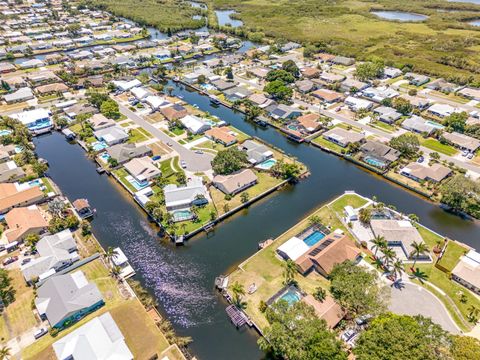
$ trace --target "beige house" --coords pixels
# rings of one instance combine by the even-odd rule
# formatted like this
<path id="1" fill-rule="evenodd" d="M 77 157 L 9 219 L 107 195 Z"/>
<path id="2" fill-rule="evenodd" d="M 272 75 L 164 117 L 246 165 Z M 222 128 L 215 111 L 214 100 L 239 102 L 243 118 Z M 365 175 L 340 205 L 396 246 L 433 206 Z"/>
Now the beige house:
<path id="1" fill-rule="evenodd" d="M 228 195 L 234 195 L 256 184 L 258 180 L 257 177 L 253 171 L 249 169 L 245 169 L 229 175 L 216 175 L 213 179 L 213 185 L 218 189 L 224 193 Z"/>
<path id="2" fill-rule="evenodd" d="M 139 182 L 143 182 L 148 181 L 161 175 L 161 171 L 155 166 L 153 162 L 150 158 L 146 156 L 147 157 L 135 158 L 126 163 L 124 166 L 128 173 L 133 177 Z"/>
<path id="3" fill-rule="evenodd" d="M 9 229 L 5 230 L 4 235 L 8 243 L 11 243 L 15 241 L 22 241 L 30 234 L 39 234 L 45 231 L 48 227 L 48 223 L 43 216 L 39 209 L 35 205 L 30 207 L 22 207 L 13 209 L 5 215 L 5 221 Z"/>

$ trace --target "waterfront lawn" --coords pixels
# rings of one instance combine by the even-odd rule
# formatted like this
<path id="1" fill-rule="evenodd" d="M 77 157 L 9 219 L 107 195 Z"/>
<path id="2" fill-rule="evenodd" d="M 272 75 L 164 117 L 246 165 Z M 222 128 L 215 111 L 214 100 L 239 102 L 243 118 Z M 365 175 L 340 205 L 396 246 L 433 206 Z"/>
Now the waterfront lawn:
<path id="1" fill-rule="evenodd" d="M 55 192 L 51 183 L 49 179 L 45 177 L 44 177 L 41 179 L 43 184 L 45 187 L 45 188 L 44 192 L 48 194 L 48 193 L 53 192 Z"/>
<path id="2" fill-rule="evenodd" d="M 247 289 L 254 282 L 257 287 L 257 291 L 252 294 L 245 294 L 244 299 L 247 303 L 246 312 L 251 319 L 261 328 L 265 328 L 268 324 L 263 313 L 260 312 L 259 305 L 261 301 L 266 301 L 283 287 L 283 267 L 284 261 L 277 257 L 276 253 L 276 249 L 288 240 L 309 226 L 309 218 L 314 215 L 319 217 L 323 225 L 329 226 L 333 229 L 339 228 L 346 232 L 348 232 L 328 206 L 324 205 L 305 218 L 296 225 L 279 236 L 272 244 L 261 250 L 248 259 L 235 270 L 229 277 L 230 287 L 237 281 Z M 329 281 L 316 272 L 312 272 L 306 277 L 296 273 L 296 279 L 300 288 L 304 291 L 311 294 L 317 287 L 321 287 L 328 291 L 329 285 Z M 351 195 L 347 195 L 337 200 L 341 203 L 355 198 Z M 354 202 L 359 203 L 358 195 Z"/>
<path id="3" fill-rule="evenodd" d="M 35 296 L 33 288 L 27 286 L 20 269 L 9 270 L 9 275 L 12 279 L 12 285 L 16 292 L 15 295 L 15 301 L 6 308 L 2 316 L 0 316 L 0 341 L 4 343 L 13 338 L 20 335 L 37 325 L 38 321 L 32 310 L 32 302 Z"/>
<path id="4" fill-rule="evenodd" d="M 368 200 L 362 197 L 357 194 L 345 194 L 338 198 L 329 205 L 332 210 L 341 216 L 343 213 L 345 206 L 349 205 L 353 207 L 355 209 L 365 205 L 368 201 Z"/>
<path id="5" fill-rule="evenodd" d="M 117 176 L 121 183 L 132 192 L 135 193 L 137 190 L 135 188 L 126 178 L 129 174 L 128 173 L 124 168 L 119 168 L 121 169 L 113 170 L 112 173 Z"/>
<path id="6" fill-rule="evenodd" d="M 454 147 L 447 144 L 443 144 L 438 141 L 438 140 L 430 138 L 425 139 L 421 137 L 419 137 L 421 145 L 427 148 L 432 150 L 446 155 L 451 156 L 456 155 L 457 151 Z"/>
<path id="7" fill-rule="evenodd" d="M 113 278 L 109 276 L 109 271 L 100 259 L 98 259 L 84 265 L 78 269 L 83 271 L 89 280 L 95 282 L 102 294 L 105 304 L 102 308 L 87 316 L 72 326 L 62 331 L 54 338 L 49 333 L 25 349 L 22 354 L 22 358 L 27 359 L 49 359 L 48 355 L 53 354 L 51 346 L 55 341 L 68 334 L 92 319 L 109 311 L 125 337 L 126 342 L 133 354 L 135 358 L 149 358 L 157 352 L 160 353 L 169 346 L 167 341 L 163 335 L 158 329 L 152 319 L 147 313 L 141 304 L 137 299 L 125 299 L 120 293 L 117 283 Z"/>
<path id="8" fill-rule="evenodd" d="M 218 214 L 220 215 L 225 213 L 225 205 L 227 205 L 229 210 L 228 211 L 232 210 L 242 205 L 241 196 L 242 193 L 246 193 L 249 195 L 249 199 L 252 199 L 269 190 L 280 184 L 283 180 L 273 177 L 269 173 L 253 170 L 257 176 L 258 180 L 257 184 L 236 195 L 229 200 L 225 200 L 225 194 L 216 188 L 212 186 L 210 189 L 210 194 L 217 210 Z"/>
<path id="9" fill-rule="evenodd" d="M 389 170 L 387 174 L 386 175 L 387 177 L 392 179 L 411 188 L 415 189 L 429 196 L 433 194 L 432 190 L 428 188 L 428 183 L 426 183 L 422 184 L 414 180 L 402 175 L 397 173 L 393 170 Z"/>
<path id="10" fill-rule="evenodd" d="M 458 262 L 461 256 L 470 250 L 461 244 L 455 241 L 448 241 L 446 249 L 443 255 L 439 261 L 438 260 L 438 265 L 450 272 L 451 272 Z"/>
<path id="11" fill-rule="evenodd" d="M 186 221 L 178 222 L 173 224 L 169 224 L 164 221 L 162 224 L 166 231 L 171 234 L 174 230 L 178 234 L 188 234 L 200 228 L 212 220 L 211 217 L 212 212 L 215 213 L 215 206 L 211 203 L 209 203 L 204 206 L 198 207 L 198 211 L 197 213 L 198 219 L 195 221 Z M 164 208 L 164 213 L 166 210 Z"/>
<path id="12" fill-rule="evenodd" d="M 238 143 L 242 143 L 247 140 L 252 138 L 252 137 L 243 132 L 236 128 L 232 126 L 228 126 L 233 133 L 236 138 Z"/>
<path id="13" fill-rule="evenodd" d="M 344 148 L 322 137 L 324 136 L 320 135 L 313 140 L 313 144 L 314 143 L 318 145 L 334 152 L 340 154 L 342 153 L 342 150 L 346 150 Z"/>
<path id="14" fill-rule="evenodd" d="M 385 131 L 389 133 L 393 133 L 396 129 L 395 126 L 388 124 L 382 121 L 375 121 L 377 122 L 370 123 L 370 125 L 381 130 Z"/>

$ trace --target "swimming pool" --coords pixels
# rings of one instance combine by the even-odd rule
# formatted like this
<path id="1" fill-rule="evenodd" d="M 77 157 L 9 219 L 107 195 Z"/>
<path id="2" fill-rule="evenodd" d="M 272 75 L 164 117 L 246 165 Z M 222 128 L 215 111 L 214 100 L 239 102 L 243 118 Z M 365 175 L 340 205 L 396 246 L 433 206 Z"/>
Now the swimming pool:
<path id="1" fill-rule="evenodd" d="M 99 155 L 99 157 L 103 162 L 108 163 L 108 159 L 109 160 L 111 156 L 109 154 L 105 152 L 106 153 L 101 153 L 103 154 Z"/>
<path id="2" fill-rule="evenodd" d="M 325 237 L 325 236 L 322 232 L 318 231 L 314 231 L 313 233 L 308 236 L 304 239 L 303 240 L 305 243 L 306 244 L 311 247 L 312 246 L 319 242 L 319 241 Z"/>
<path id="3" fill-rule="evenodd" d="M 429 120 L 428 119 L 425 123 L 431 126 L 432 126 L 437 129 L 443 129 L 444 127 L 444 126 L 436 122 Z"/>
<path id="4" fill-rule="evenodd" d="M 109 146 L 106 143 L 102 141 L 97 141 L 99 142 L 92 143 L 92 145 L 91 145 L 94 151 L 99 151 L 103 150 Z"/>
<path id="5" fill-rule="evenodd" d="M 40 179 L 36 179 L 34 180 L 33 180 L 29 182 L 28 183 L 28 184 L 30 187 L 43 185 L 43 183 Z"/>
<path id="6" fill-rule="evenodd" d="M 215 90 L 215 87 L 211 84 L 202 84 L 200 87 L 205 90 L 207 91 L 211 90 Z"/>
<path id="7" fill-rule="evenodd" d="M 285 300 L 290 306 L 299 301 L 300 301 L 301 297 L 301 294 L 292 286 L 293 287 L 289 287 L 279 298 L 280 299 Z"/>
<path id="8" fill-rule="evenodd" d="M 369 164 L 379 168 L 383 168 L 387 165 L 384 162 L 377 159 L 373 157 L 368 156 L 364 158 L 364 161 Z"/>
<path id="9" fill-rule="evenodd" d="M 4 136 L 8 135 L 12 133 L 12 130 L 5 129 L 1 129 L 3 130 L 0 130 L 0 136 Z"/>
<path id="10" fill-rule="evenodd" d="M 298 131 L 298 127 L 295 125 L 288 125 L 287 127 L 289 130 Z"/>
<path id="11" fill-rule="evenodd" d="M 174 222 L 177 222 L 189 220 L 193 218 L 193 213 L 188 209 L 183 209 L 181 210 L 177 210 L 172 213 Z"/>
<path id="12" fill-rule="evenodd" d="M 274 159 L 269 159 L 255 166 L 256 168 L 264 170 L 268 170 L 273 167 L 276 163 L 277 161 Z"/>

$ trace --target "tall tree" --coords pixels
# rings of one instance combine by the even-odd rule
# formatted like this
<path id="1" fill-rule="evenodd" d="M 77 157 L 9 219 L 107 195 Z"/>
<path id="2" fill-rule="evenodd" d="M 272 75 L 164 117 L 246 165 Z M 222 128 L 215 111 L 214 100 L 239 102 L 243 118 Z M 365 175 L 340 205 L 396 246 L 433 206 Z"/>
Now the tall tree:
<path id="1" fill-rule="evenodd" d="M 410 254 L 410 256 L 414 258 L 414 261 L 412 267 L 413 269 L 419 257 L 429 252 L 429 248 L 428 247 L 424 242 L 416 242 L 414 241 L 411 246 L 412 250 Z"/>

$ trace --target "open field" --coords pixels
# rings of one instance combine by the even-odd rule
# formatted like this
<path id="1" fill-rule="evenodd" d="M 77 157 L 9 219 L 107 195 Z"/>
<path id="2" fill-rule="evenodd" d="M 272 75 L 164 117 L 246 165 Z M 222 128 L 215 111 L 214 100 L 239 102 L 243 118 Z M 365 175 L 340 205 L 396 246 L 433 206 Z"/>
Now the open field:
<path id="1" fill-rule="evenodd" d="M 443 144 L 437 140 L 432 138 L 424 139 L 421 137 L 419 137 L 421 145 L 427 148 L 432 150 L 446 155 L 451 156 L 456 155 L 457 151 L 454 147 L 447 144 Z"/>

